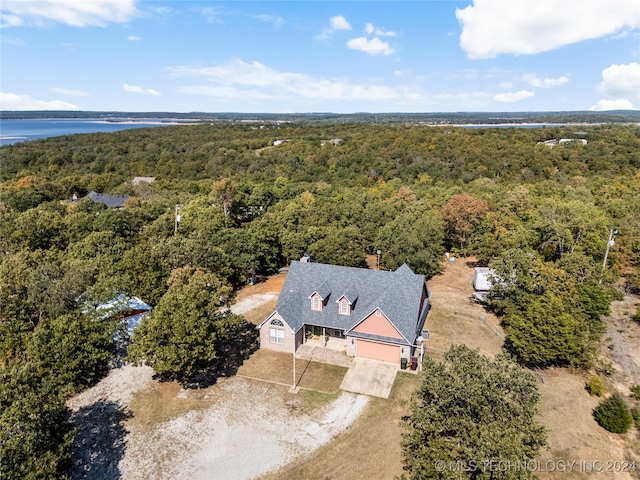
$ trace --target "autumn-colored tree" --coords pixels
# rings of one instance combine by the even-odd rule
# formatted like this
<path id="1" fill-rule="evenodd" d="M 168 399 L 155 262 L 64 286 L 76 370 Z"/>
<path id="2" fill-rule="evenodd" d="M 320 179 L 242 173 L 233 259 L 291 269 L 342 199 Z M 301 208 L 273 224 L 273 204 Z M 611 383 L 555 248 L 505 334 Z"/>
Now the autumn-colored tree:
<path id="1" fill-rule="evenodd" d="M 442 208 L 442 216 L 444 221 L 448 239 L 452 245 L 458 245 L 463 249 L 474 227 L 482 221 L 489 210 L 489 206 L 486 200 L 474 197 L 467 193 L 453 195 Z"/>

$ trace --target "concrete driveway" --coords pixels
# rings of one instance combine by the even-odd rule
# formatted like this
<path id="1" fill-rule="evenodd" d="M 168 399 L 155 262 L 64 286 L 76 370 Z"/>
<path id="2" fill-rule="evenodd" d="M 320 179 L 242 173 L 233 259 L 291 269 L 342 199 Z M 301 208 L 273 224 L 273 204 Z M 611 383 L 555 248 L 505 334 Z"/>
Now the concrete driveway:
<path id="1" fill-rule="evenodd" d="M 345 391 L 379 397 L 388 398 L 399 368 L 397 364 L 356 357 L 344 378 L 340 388 Z"/>

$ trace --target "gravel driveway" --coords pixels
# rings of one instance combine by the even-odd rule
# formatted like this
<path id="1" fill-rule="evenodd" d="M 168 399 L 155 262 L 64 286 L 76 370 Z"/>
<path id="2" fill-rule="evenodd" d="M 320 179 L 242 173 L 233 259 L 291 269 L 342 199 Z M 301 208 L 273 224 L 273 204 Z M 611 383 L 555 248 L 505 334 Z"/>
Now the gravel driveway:
<path id="1" fill-rule="evenodd" d="M 111 371 L 110 375 L 97 385 L 74 398 L 69 404 L 73 411 L 80 412 L 106 403 L 120 406 L 118 418 L 110 418 L 102 407 L 100 416 L 75 415 L 75 420 L 80 432 L 74 446 L 74 478 L 170 479 L 208 480 L 217 479 L 251 479 L 283 466 L 299 455 L 308 453 L 326 443 L 350 425 L 360 414 L 368 401 L 368 397 L 344 392 L 328 405 L 310 414 L 298 410 L 299 399 L 282 386 L 233 377 L 204 390 L 195 391 L 181 390 L 178 396 L 207 398 L 207 407 L 195 409 L 149 428 L 149 422 L 141 423 L 136 418 L 136 412 L 128 412 L 129 403 L 136 392 L 146 389 L 155 383 L 149 368 L 126 366 Z M 108 443 L 95 436 L 112 435 L 115 430 L 123 438 L 108 438 Z M 105 425 L 83 424 L 83 421 L 96 422 L 96 418 Z M 110 450 L 111 444 L 117 444 L 119 448 Z M 133 416 L 121 414 L 127 412 Z"/>

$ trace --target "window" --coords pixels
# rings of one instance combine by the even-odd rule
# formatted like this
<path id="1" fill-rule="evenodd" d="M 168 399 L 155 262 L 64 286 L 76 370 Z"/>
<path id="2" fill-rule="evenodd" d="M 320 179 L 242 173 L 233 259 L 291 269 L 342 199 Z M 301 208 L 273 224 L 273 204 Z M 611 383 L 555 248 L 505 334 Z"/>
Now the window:
<path id="1" fill-rule="evenodd" d="M 314 295 L 312 298 L 312 310 L 316 311 L 320 311 L 322 310 L 320 298 L 318 295 Z"/>
<path id="2" fill-rule="evenodd" d="M 270 328 L 270 342 L 273 343 L 280 344 L 284 344 L 284 330 L 277 328 Z"/>
<path id="3" fill-rule="evenodd" d="M 271 321 L 271 325 L 282 327 L 284 326 L 282 322 L 283 321 L 277 320 L 279 319 L 275 319 Z"/>
<path id="4" fill-rule="evenodd" d="M 342 315 L 350 315 L 350 310 L 348 302 L 345 300 L 343 300 L 339 302 L 339 313 Z"/>

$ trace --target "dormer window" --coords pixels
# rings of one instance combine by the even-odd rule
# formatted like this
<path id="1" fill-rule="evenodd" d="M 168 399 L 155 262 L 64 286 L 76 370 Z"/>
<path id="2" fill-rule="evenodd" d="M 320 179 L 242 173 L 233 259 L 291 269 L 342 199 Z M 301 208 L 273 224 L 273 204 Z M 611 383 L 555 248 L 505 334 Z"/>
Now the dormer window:
<path id="1" fill-rule="evenodd" d="M 350 315 L 350 306 L 348 301 L 344 299 L 339 302 L 339 311 L 340 315 Z"/>
<path id="2" fill-rule="evenodd" d="M 319 296 L 317 295 L 313 295 L 311 301 L 311 309 L 314 311 L 322 311 L 322 302 Z"/>

